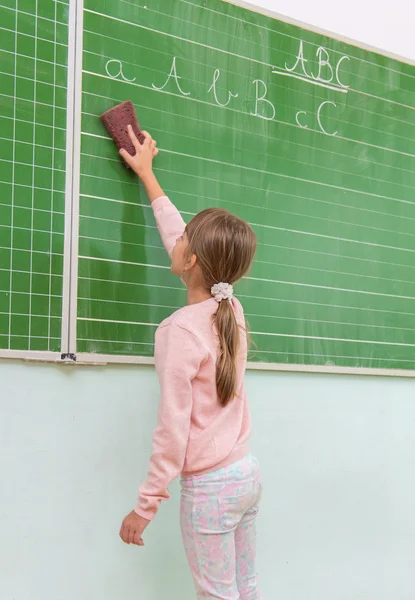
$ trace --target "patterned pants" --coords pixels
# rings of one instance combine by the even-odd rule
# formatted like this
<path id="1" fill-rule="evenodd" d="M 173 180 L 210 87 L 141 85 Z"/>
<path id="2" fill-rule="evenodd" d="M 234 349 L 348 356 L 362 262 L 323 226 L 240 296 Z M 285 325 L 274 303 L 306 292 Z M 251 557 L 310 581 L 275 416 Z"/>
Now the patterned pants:
<path id="1" fill-rule="evenodd" d="M 182 479 L 181 520 L 182 535 L 188 561 L 194 580 L 198 600 L 261 600 L 255 566 L 256 544 L 256 520 L 261 492 L 260 472 L 257 460 L 250 455 L 222 469 L 203 475 Z"/>

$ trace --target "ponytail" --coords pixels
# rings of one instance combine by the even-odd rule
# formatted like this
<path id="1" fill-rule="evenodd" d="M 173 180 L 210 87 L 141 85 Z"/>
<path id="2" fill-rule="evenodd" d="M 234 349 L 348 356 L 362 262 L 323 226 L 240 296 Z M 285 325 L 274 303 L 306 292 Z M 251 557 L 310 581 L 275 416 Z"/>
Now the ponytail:
<path id="1" fill-rule="evenodd" d="M 246 274 L 253 261 L 257 243 L 256 237 L 248 223 L 232 215 L 227 211 L 216 207 L 199 212 L 186 226 L 189 257 L 195 254 L 205 290 L 213 295 L 219 304 L 216 312 L 212 318 L 218 337 L 218 355 L 216 365 L 216 387 L 220 405 L 224 407 L 236 397 L 238 390 L 237 358 L 241 343 L 241 333 L 230 298 L 229 288 Z M 211 291 L 217 286 L 217 291 Z"/>
<path id="2" fill-rule="evenodd" d="M 219 338 L 219 352 L 216 365 L 216 385 L 220 404 L 224 407 L 233 399 L 236 394 L 237 388 L 237 356 L 239 348 L 240 339 L 239 329 L 233 308 L 229 300 L 224 300 L 219 303 L 218 310 L 214 316 L 214 320 Z"/>

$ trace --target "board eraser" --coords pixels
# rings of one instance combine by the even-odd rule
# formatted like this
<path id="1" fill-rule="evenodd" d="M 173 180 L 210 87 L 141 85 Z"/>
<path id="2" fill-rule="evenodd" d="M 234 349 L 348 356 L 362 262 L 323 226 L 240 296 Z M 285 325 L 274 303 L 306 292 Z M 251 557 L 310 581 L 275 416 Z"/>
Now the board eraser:
<path id="1" fill-rule="evenodd" d="M 135 149 L 130 139 L 128 132 L 128 125 L 131 125 L 134 132 L 140 143 L 143 144 L 145 137 L 140 128 L 133 103 L 129 100 L 115 106 L 102 114 L 100 117 L 109 134 L 114 141 L 118 149 L 124 148 L 133 157 L 136 153 Z"/>

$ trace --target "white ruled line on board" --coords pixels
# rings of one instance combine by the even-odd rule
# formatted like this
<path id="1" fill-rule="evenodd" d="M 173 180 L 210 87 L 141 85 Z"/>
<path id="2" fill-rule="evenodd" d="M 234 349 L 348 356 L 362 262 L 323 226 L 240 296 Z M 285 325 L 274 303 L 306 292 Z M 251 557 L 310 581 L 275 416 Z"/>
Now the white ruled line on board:
<path id="1" fill-rule="evenodd" d="M 50 230 L 43 230 L 32 228 L 29 230 L 32 231 L 36 233 L 43 233 L 50 234 Z M 9 229 L 13 228 L 12 227 L 11 223 L 6 225 L 0 224 L 0 228 Z M 14 230 L 18 230 L 27 231 L 27 227 L 14 226 Z M 53 235 L 58 235 L 62 236 L 65 234 L 62 232 L 53 232 L 52 231 Z M 30 207 L 29 208 L 31 214 L 37 210 Z M 16 250 L 23 251 L 25 250 L 16 248 Z M 34 252 L 34 250 L 30 250 L 30 252 Z M 49 251 L 44 253 L 49 254 Z M 14 208 L 18 208 L 20 207 L 16 207 Z"/>
<path id="2" fill-rule="evenodd" d="M 315 153 L 324 153 L 346 158 L 350 160 L 355 160 L 359 165 L 359 161 L 353 156 L 336 151 L 329 150 L 323 147 L 317 148 L 306 144 L 285 139 L 283 143 L 305 148 Z M 104 98 L 120 104 L 124 99 L 83 91 L 83 95 L 85 95 L 99 98 L 101 100 Z M 404 173 L 412 173 L 412 170 L 403 168 L 393 164 L 380 163 L 377 161 L 376 165 Z M 186 115 L 172 113 L 173 116 L 183 119 L 190 120 L 206 124 L 210 126 L 212 122 Z M 144 108 L 151 111 L 162 113 L 162 109 L 155 107 L 145 106 L 135 101 L 136 108 Z M 231 134 L 235 131 L 246 133 L 242 128 L 233 127 L 225 123 L 220 125 L 225 129 L 229 129 Z M 262 139 L 262 134 L 253 130 L 248 134 Z M 404 124 L 408 126 L 408 122 L 388 116 L 387 118 Z M 386 116 L 379 113 L 370 112 L 378 116 Z M 106 138 L 112 145 L 112 140 L 108 137 Z M 83 111 L 83 114 L 94 114 L 92 113 L 87 113 Z M 88 135 L 85 131 L 83 135 Z M 363 109 L 357 109 L 363 112 Z M 373 164 L 372 160 L 369 164 Z M 96 117 L 99 115 L 93 115 Z"/>
<path id="3" fill-rule="evenodd" d="M 19 36 L 23 36 L 29 38 L 34 39 L 34 36 L 20 31 L 18 33 Z M 17 31 L 8 28 L 2 27 L 0 27 L 0 31 L 6 31 L 15 34 L 16 32 Z M 51 40 L 44 38 L 38 36 L 37 39 L 40 41 L 50 42 Z M 67 45 L 61 42 L 56 42 L 57 45 L 62 46 L 66 48 L 68 46 Z"/>
<path id="4" fill-rule="evenodd" d="M 55 107 L 56 101 L 57 57 L 57 48 L 56 44 L 57 32 L 57 6 L 55 3 L 54 10 L 54 46 L 53 77 L 54 85 L 53 92 L 52 125 L 53 123 L 52 142 L 53 150 L 51 154 L 51 165 L 55 167 L 55 141 L 56 111 Z M 49 295 L 52 293 L 52 287 L 53 283 L 52 274 L 53 256 L 52 258 L 53 240 L 54 205 L 54 197 L 52 192 L 51 194 L 51 211 L 49 223 L 50 234 L 49 237 L 49 272 L 48 291 Z M 52 298 L 49 296 L 48 308 L 49 319 L 48 322 L 48 351 L 52 350 L 51 349 L 50 345 L 51 329 L 52 303 Z M 51 187 L 55 188 L 55 171 L 52 171 Z"/>
<path id="5" fill-rule="evenodd" d="M 150 288 L 154 288 L 164 290 L 169 290 L 171 291 L 185 293 L 185 287 L 178 287 L 168 286 L 156 284 L 151 284 L 134 281 L 132 282 L 127 281 L 109 280 L 100 278 L 92 277 L 80 276 L 79 279 L 88 282 L 92 281 L 96 281 L 104 283 L 111 284 L 123 285 Z"/>
<path id="6" fill-rule="evenodd" d="M 276 315 L 260 314 L 245 312 L 245 314 L 248 318 L 255 317 L 263 319 L 269 319 L 285 321 L 295 321 L 296 323 L 327 324 L 345 327 L 357 327 L 397 331 L 415 332 L 415 328 L 401 327 L 397 327 L 382 325 L 374 325 L 366 323 L 347 322 L 300 317 L 288 317 L 280 315 Z M 91 297 L 87 298 L 83 297 L 78 297 L 78 300 L 90 303 L 100 303 L 120 305 L 126 305 L 135 307 L 139 307 L 167 309 L 175 311 L 179 307 L 171 305 L 154 304 L 140 302 L 98 298 Z"/>
<path id="7" fill-rule="evenodd" d="M 25 80 L 33 83 L 33 78 L 25 77 L 20 75 L 16 75 L 17 80 L 18 79 Z M 43 85 L 52 86 L 55 84 L 41 80 L 38 81 Z M 5 75 L 11 77 L 15 77 L 11 74 L 6 72 L 0 71 L 0 74 Z M 66 90 L 66 87 L 61 85 L 56 85 L 56 87 Z"/>
<path id="8" fill-rule="evenodd" d="M 48 214 L 53 213 L 53 215 L 64 215 L 64 212 L 47 209 L 34 208 L 35 212 L 48 213 Z M 15 203 L 15 207 L 20 209 L 21 210 L 27 210 L 32 211 L 31 207 L 23 206 L 16 204 Z M 0 202 L 0 206 L 9 207 L 11 207 L 11 204 L 4 203 Z"/>
<path id="9" fill-rule="evenodd" d="M 301 182 L 314 184 L 322 187 L 326 187 L 337 190 L 355 193 L 361 195 L 401 202 L 406 204 L 415 205 L 415 202 L 413 202 L 399 198 L 394 198 L 392 197 L 350 188 L 313 180 L 297 177 L 280 173 L 276 173 L 262 169 L 258 169 L 244 165 L 235 164 L 209 158 L 179 152 L 163 148 L 159 151 L 175 155 L 181 156 L 192 159 L 210 162 L 216 164 L 224 165 L 235 168 L 246 170 L 276 177 L 280 177 L 284 179 L 288 179 Z"/>
<path id="10" fill-rule="evenodd" d="M 268 171 L 234 163 L 229 163 L 206 157 L 192 155 L 171 150 L 164 148 L 159 148 L 159 152 L 165 152 L 171 154 L 202 161 L 212 162 L 211 163 L 229 166 L 234 168 L 241 169 L 291 180 L 314 184 L 318 186 L 331 188 L 366 196 L 385 199 L 415 206 L 415 202 L 399 198 L 392 197 L 356 189 L 339 186 L 327 183 L 293 176 L 275 172 Z M 80 174 L 89 177 L 93 177 L 117 182 L 119 180 L 101 176 L 100 177 L 84 172 Z M 80 132 L 84 135 L 91 137 L 100 138 L 108 141 L 108 137 L 97 134 L 91 134 L 87 132 Z M 242 183 L 239 187 L 245 187 Z"/>
<path id="11" fill-rule="evenodd" d="M 16 99 L 25 102 L 32 104 L 36 103 L 37 105 L 46 106 L 52 108 L 54 108 L 52 104 L 36 101 L 32 99 L 23 98 L 18 96 L 16 96 Z M 15 97 L 14 95 L 12 95 L 0 93 L 0 97 L 2 97 L 14 99 Z M 66 111 L 65 106 L 59 106 L 55 106 L 56 109 Z M 3 114 L 0 118 L 6 118 Z M 20 143 L 22 143 L 21 140 Z"/>
<path id="12" fill-rule="evenodd" d="M 390 362 L 391 358 L 369 357 L 345 356 L 332 355 L 295 352 L 274 351 L 264 350 L 260 350 L 256 351 L 254 350 L 249 352 L 249 355 L 254 357 L 261 354 L 305 357 L 305 356 L 321 358 L 326 359 L 334 358 L 335 359 L 345 359 L 361 361 L 385 361 Z M 393 363 L 402 363 L 415 364 L 415 361 L 408 359 L 393 359 Z M 125 344 L 129 342 L 127 342 L 121 342 Z"/>
<path id="13" fill-rule="evenodd" d="M 390 281 L 401 283 L 412 283 L 412 281 L 400 280 L 391 278 L 387 278 L 348 272 L 334 271 L 313 268 L 302 265 L 296 265 L 267 261 L 256 261 L 260 264 L 266 264 L 317 271 L 328 273 L 332 273 Z M 264 244 L 259 242 L 258 246 L 263 246 L 280 249 L 296 251 L 348 259 L 378 264 L 385 264 L 385 262 L 338 254 L 334 254 L 273 244 Z M 84 194 L 80 194 L 80 197 L 124 205 L 129 205 L 146 209 L 151 210 L 150 206 L 145 204 L 120 200 L 112 198 Z M 157 229 L 156 226 L 123 221 L 81 214 L 82 218 L 101 220 L 134 226 L 146 227 L 150 229 Z M 276 227 L 263 224 L 253 224 L 259 227 L 273 228 L 291 233 L 320 236 L 325 234 L 315 233 Z M 287 214 L 301 216 L 308 218 L 317 218 L 332 223 L 344 224 L 353 226 L 355 224 L 338 221 L 331 221 L 327 219 L 288 211 L 281 211 Z M 96 239 L 113 243 L 135 245 L 144 247 L 144 245 L 130 242 L 126 242 L 104 238 L 98 238 L 86 236 L 81 236 L 87 239 Z M 413 234 L 398 232 L 361 225 L 360 227 L 384 232 L 395 233 L 415 237 Z M 354 240 L 336 237 L 326 236 L 330 239 L 360 244 L 366 243 L 358 240 Z M 406 265 L 399 263 L 393 263 L 387 262 L 386 264 L 411 269 L 415 269 L 415 265 Z M 181 214 L 193 216 L 196 214 L 186 211 L 181 211 Z M 159 249 L 164 248 L 161 246 L 150 246 Z M 393 249 L 400 250 L 406 250 L 401 248 L 393 247 Z M 216 201 L 220 201 L 220 199 L 212 199 Z M 246 206 L 257 207 L 244 204 Z M 205 199 L 207 197 L 198 197 Z"/>
<path id="14" fill-rule="evenodd" d="M 7 10 L 13 11 L 13 12 L 32 17 L 38 18 L 51 23 L 55 23 L 54 19 L 52 19 L 28 12 L 22 10 L 17 8 L 7 7 L 9 6 L 0 5 L 0 8 Z M 58 21 L 59 26 L 60 25 L 67 26 L 69 25 L 65 22 Z M 50 41 L 52 40 L 48 40 L 46 41 Z"/>
<path id="15" fill-rule="evenodd" d="M 59 319 L 62 318 L 59 316 L 35 314 L 33 314 L 32 317 L 35 318 L 50 319 L 48 318 Z M 27 318 L 30 316 L 26 313 L 18 313 L 14 312 L 12 316 L 28 317 Z M 0 312 L 0 315 L 9 315 L 9 313 L 7 312 Z M 46 338 L 48 336 L 41 336 Z M 35 336 L 30 336 L 33 337 Z"/>
<path id="16" fill-rule="evenodd" d="M 34 124 L 33 121 L 26 120 L 22 119 L 16 119 L 16 122 L 26 123 L 32 125 Z M 42 123 L 38 123 L 35 125 L 42 127 L 54 128 L 52 127 L 54 126 L 46 124 Z M 55 129 L 58 129 L 62 131 L 66 131 L 65 128 L 56 126 Z M 11 120 L 14 118 L 12 117 L 2 116 L 1 118 Z M 39 104 L 41 104 L 34 101 L 33 102 L 34 105 Z M 51 85 L 53 84 L 49 84 L 47 85 Z M 39 82 L 42 83 L 44 82 Z"/>
<path id="17" fill-rule="evenodd" d="M 13 272 L 16 273 L 26 274 L 30 274 L 30 271 L 26 270 L 23 270 L 13 269 Z M 43 272 L 40 272 L 32 271 L 33 275 L 42 275 L 40 276 L 48 277 L 49 275 Z M 52 277 L 58 277 L 62 278 L 63 276 L 62 274 L 56 273 L 52 273 Z M 6 268 L 0 268 L 0 271 L 5 272 L 10 272 L 10 270 Z M 49 255 L 49 252 L 45 252 L 45 254 Z"/>
<path id="18" fill-rule="evenodd" d="M 49 251 L 45 251 L 33 250 L 34 255 L 35 254 L 40 254 L 49 256 L 50 252 Z M 28 249 L 25 249 L 17 248 L 15 250 L 19 252 L 32 252 Z M 55 256 L 63 256 L 63 253 L 51 252 Z M 5 250 L 10 250 L 10 248 L 5 246 L 0 246 L 0 249 Z M 13 291 L 13 293 L 18 293 L 14 291 Z M 27 231 L 27 228 L 24 230 Z"/>
<path id="19" fill-rule="evenodd" d="M 33 292 L 23 291 L 17 291 L 13 290 L 13 295 L 17 294 L 18 295 L 35 296 L 49 298 L 49 294 Z M 61 295 L 53 294 L 51 294 L 52 297 L 61 299 Z M 4 293 L 9 294 L 9 291 L 0 289 L 0 293 Z M 26 314 L 26 315 L 29 319 L 30 314 Z M 22 337 L 26 337 L 28 336 L 24 336 Z M 32 270 L 31 273 L 33 273 Z"/>
<path id="20" fill-rule="evenodd" d="M 303 287 L 317 289 L 323 289 L 336 292 L 340 292 L 360 294 L 380 297 L 384 297 L 415 301 L 415 297 L 402 295 L 389 294 L 381 292 L 374 292 L 366 290 L 343 288 L 332 286 L 326 286 L 299 282 L 253 277 L 247 276 L 249 277 L 245 277 L 246 280 L 257 281 L 264 283 L 295 286 L 296 287 Z"/>
<path id="21" fill-rule="evenodd" d="M 34 61 L 35 61 L 34 57 L 28 55 L 17 53 L 0 48 L 0 52 L 3 52 L 14 55 L 19 57 L 28 58 Z M 50 64 L 52 65 L 61 67 L 66 69 L 67 67 L 68 66 L 60 63 L 56 63 L 56 64 L 52 61 L 37 58 L 36 61 L 39 62 Z M 39 40 L 38 36 L 36 39 Z M 51 43 L 50 39 L 48 41 Z M 19 34 L 20 36 L 20 31 Z"/>
<path id="22" fill-rule="evenodd" d="M 333 167 L 329 167 L 323 164 L 310 163 L 308 166 L 336 175 L 343 174 L 355 177 L 366 182 L 374 182 L 391 185 L 390 180 L 377 177 L 372 177 L 360 173 L 356 173 L 356 168 L 353 172 L 342 169 L 337 169 Z M 157 128 L 152 128 L 153 138 L 159 132 L 163 134 L 171 133 L 173 137 L 181 137 L 187 140 L 194 140 L 197 142 L 202 142 L 202 139 L 194 136 L 189 136 L 174 132 L 169 132 L 166 128 L 162 130 Z M 268 153 L 267 156 L 268 160 L 273 158 L 277 161 L 281 160 L 294 165 L 304 165 L 304 162 L 274 154 Z M 104 156 L 92 155 L 82 151 L 82 155 L 112 162 L 119 163 L 119 158 L 112 158 Z M 103 139 L 109 142 L 114 143 L 108 137 L 103 135 L 90 133 L 85 131 L 81 134 L 88 137 L 95 137 Z M 398 188 L 404 188 L 413 191 L 413 186 L 394 182 L 393 185 Z M 96 119 L 99 115 L 83 111 L 82 114 Z M 257 157 L 257 153 L 253 150 L 245 149 L 245 154 L 251 154 Z M 345 156 L 339 153 L 330 152 L 331 155 Z M 398 169 L 404 171 L 412 174 L 410 170 Z M 237 128 L 234 131 L 244 131 Z M 354 157 L 348 156 L 349 161 Z M 299 146 L 310 147 L 299 144 Z M 358 159 L 356 163 L 360 166 Z M 204 122 L 200 118 L 199 122 Z M 228 147 L 232 151 L 232 147 Z M 312 149 L 313 153 L 316 150 Z M 207 124 L 212 125 L 212 123 Z"/>
<path id="23" fill-rule="evenodd" d="M 344 327 L 361 327 L 377 329 L 399 331 L 415 332 L 415 328 L 397 327 L 382 325 L 373 325 L 369 323 L 344 322 L 340 321 L 318 319 L 299 317 L 288 317 L 280 315 L 270 315 L 245 312 L 246 317 L 255 317 L 263 319 L 269 319 L 287 321 L 294 321 L 297 323 L 308 323 L 315 324 L 313 323 L 336 325 Z M 107 302 L 118 302 L 111 300 Z M 151 307 L 155 305 L 147 305 Z"/>
<path id="24" fill-rule="evenodd" d="M 16 126 L 17 104 L 16 100 L 17 90 L 17 59 L 15 56 L 14 67 L 13 94 L 14 94 L 13 103 L 13 119 L 12 134 L 13 138 L 12 147 L 12 167 L 11 196 L 10 245 L 10 275 L 9 292 L 8 290 L 9 298 L 8 306 L 9 312 L 8 335 L 8 348 L 11 349 L 12 325 L 12 302 L 13 280 L 13 255 L 14 233 L 14 214 L 15 192 L 15 166 L 14 162 L 16 154 Z M 16 10 L 15 17 L 15 32 L 14 47 L 16 53 L 17 51 L 17 38 L 18 13 Z M 18 0 L 16 0 L 16 9 L 18 9 Z"/>
<path id="25" fill-rule="evenodd" d="M 139 227 L 148 229 L 152 229 L 156 230 L 157 226 L 147 225 L 143 223 L 139 223 L 124 221 L 102 217 L 91 216 L 82 214 L 80 214 L 81 219 L 85 219 L 97 221 L 101 221 L 110 223 L 114 223 L 124 225 L 135 227 Z"/>
<path id="26" fill-rule="evenodd" d="M 57 152 L 64 152 L 64 150 L 59 148 L 53 148 L 52 146 L 48 146 L 40 144 L 36 144 L 37 149 L 38 148 L 44 148 L 56 151 Z M 19 144 L 30 145 L 31 147 L 32 143 L 30 142 L 23 141 L 21 140 L 17 140 Z M 8 138 L 0 136 L 0 140 L 7 141 L 9 142 L 12 141 L 11 138 Z M 19 97 L 15 99 L 19 100 Z M 19 163 L 22 164 L 27 164 L 25 163 Z M 40 104 L 42 103 L 38 103 L 36 104 Z"/>
<path id="27" fill-rule="evenodd" d="M 312 236 L 335 241 L 340 241 L 348 243 L 378 247 L 390 249 L 398 251 L 415 253 L 415 249 L 391 246 L 379 244 L 372 242 L 356 240 L 351 238 L 338 237 L 309 231 L 299 230 L 288 228 L 284 228 L 258 223 L 251 222 L 251 225 L 261 228 L 271 229 L 299 235 Z M 126 225 L 146 227 L 150 229 L 155 229 L 156 227 L 151 225 L 139 224 L 132 222 L 119 221 L 112 219 L 105 218 L 86 215 L 82 215 L 84 218 L 114 222 Z M 295 250 L 306 252 L 315 252 L 311 250 L 300 249 L 271 244 L 260 243 L 262 246 Z M 335 256 L 341 258 L 345 258 L 353 260 L 360 260 L 366 262 L 383 263 L 386 261 L 377 261 L 344 255 L 336 255 Z M 387 262 L 386 264 L 407 268 L 415 268 L 415 266 L 398 263 L 393 263 Z M 132 203 L 106 198 L 109 201 L 124 204 L 131 204 L 137 206 L 144 206 L 139 203 Z M 181 211 L 183 215 L 194 216 L 194 213 L 186 211 Z M 93 177 L 95 176 L 83 174 L 82 175 L 86 177 Z M 84 194 L 83 193 L 82 197 L 92 197 Z M 329 252 L 327 256 L 332 256 Z"/>
<path id="28" fill-rule="evenodd" d="M 78 300 L 88 302 L 107 303 L 111 304 L 113 303 L 117 304 L 128 305 L 136 307 L 141 306 L 149 308 L 159 308 L 177 310 L 177 306 L 169 305 L 143 303 L 141 302 L 126 301 L 116 300 L 111 300 L 100 298 L 88 297 L 90 298 L 80 297 L 79 295 Z"/>
<path id="29" fill-rule="evenodd" d="M 30 270 L 31 272 L 29 276 L 29 302 L 28 345 L 28 350 L 31 350 L 32 320 L 32 314 L 33 270 L 34 231 L 34 220 L 35 192 L 32 186 L 31 201 L 31 208 L 30 247 Z M 34 48 L 34 89 L 33 96 L 36 101 L 38 92 L 37 83 L 37 78 L 38 64 L 37 60 L 38 44 L 38 40 L 36 39 L 38 28 L 38 4 L 39 0 L 35 0 L 35 28 L 34 33 L 35 37 Z M 32 177 L 31 186 L 35 185 L 36 144 L 36 139 L 37 133 L 36 128 L 37 106 L 35 101 L 34 105 L 33 120 L 33 130 L 32 139 L 33 143 L 32 156 Z"/>
<path id="30" fill-rule="evenodd" d="M 355 244 L 368 246 L 385 248 L 405 252 L 415 253 L 415 249 L 410 249 L 379 244 L 371 242 L 363 241 L 317 233 L 287 228 L 284 228 L 251 222 L 250 224 L 254 227 L 269 229 L 300 235 L 306 235 L 314 237 Z M 133 221 L 124 221 L 102 217 L 91 216 L 82 214 L 81 217 L 84 219 L 88 219 L 97 221 L 101 221 L 136 227 L 142 227 L 150 229 L 156 229 L 156 226 L 150 226 L 145 224 L 132 222 Z M 183 211 L 182 211 L 182 214 L 193 214 Z M 6 226 L 0 225 L 0 227 L 10 227 Z"/>
<path id="31" fill-rule="evenodd" d="M 35 163 L 33 166 L 33 164 L 16 161 L 15 160 L 15 164 L 20 165 L 31 167 L 35 167 L 37 169 L 45 169 L 52 172 L 54 171 L 65 172 L 65 170 L 59 168 L 46 166 L 39 165 Z M 13 161 L 14 160 L 2 159 L 2 162 L 7 163 L 12 163 Z M 29 143 L 29 145 L 33 146 L 33 143 Z M 38 144 L 36 144 L 36 149 L 38 146 Z"/>
<path id="32" fill-rule="evenodd" d="M 148 267 L 165 270 L 169 270 L 169 266 L 155 265 L 151 264 L 117 260 L 98 257 L 85 256 L 79 255 L 79 259 L 96 261 L 100 261 L 118 264 L 130 265 L 134 266 L 143 267 Z"/>
<path id="33" fill-rule="evenodd" d="M 102 319 L 86 317 L 79 317 L 78 315 L 77 319 L 78 321 L 99 322 L 111 323 L 118 324 L 133 325 L 142 326 L 157 327 L 161 324 L 158 323 L 140 322 L 130 321 L 116 320 L 106 319 Z"/>
<path id="34" fill-rule="evenodd" d="M 323 289 L 338 292 L 343 292 L 355 294 L 359 294 L 382 297 L 394 298 L 408 300 L 415 300 L 415 297 L 409 296 L 390 294 L 357 289 L 342 288 L 331 286 L 327 286 L 290 281 L 252 277 L 245 277 L 246 280 L 256 281 L 266 283 L 299 287 L 303 287 L 317 289 Z M 167 266 L 136 262 L 112 259 L 101 257 L 96 257 L 81 255 L 78 259 L 112 263 L 115 264 L 129 265 L 139 267 L 153 268 L 167 270 L 171 269 Z"/>
<path id="35" fill-rule="evenodd" d="M 316 306 L 326 308 L 338 308 L 346 310 L 370 312 L 382 313 L 386 314 L 407 316 L 413 319 L 415 313 L 411 312 L 397 311 L 385 309 L 360 307 L 361 306 L 331 304 L 299 300 L 293 300 L 282 298 L 250 295 L 242 293 L 243 294 L 238 294 L 238 297 L 257 301 L 278 302 L 299 305 Z"/>
<path id="36" fill-rule="evenodd" d="M 30 188 L 31 190 L 34 186 L 34 189 L 46 191 L 51 191 L 55 193 L 65 193 L 61 190 L 52 189 L 48 188 L 45 188 L 38 186 L 27 185 L 27 184 L 14 183 L 14 186 L 19 187 Z M 0 184 L 12 185 L 10 181 L 6 181 L 0 180 Z"/>
<path id="37" fill-rule="evenodd" d="M 119 340 L 96 339 L 90 338 L 81 338 L 77 337 L 78 341 L 85 342 L 92 342 L 104 344 L 121 344 L 129 346 L 130 345 L 148 346 L 153 347 L 155 343 L 149 342 L 143 342 Z"/>
<path id="38" fill-rule="evenodd" d="M 166 252 L 161 246 L 157 246 L 149 244 L 142 244 L 134 242 L 121 242 L 118 240 L 114 240 L 106 238 L 103 238 L 85 235 L 80 235 L 79 237 L 84 240 L 99 241 L 105 242 L 107 244 L 115 244 L 124 246 L 128 246 L 139 247 L 144 249 L 146 248 L 150 248 Z"/>
<path id="39" fill-rule="evenodd" d="M 268 190 L 268 189 L 236 184 L 230 182 L 229 185 L 236 185 L 254 190 L 254 192 L 264 192 L 268 194 L 282 195 L 285 198 L 297 198 L 309 202 L 344 208 L 372 214 L 381 215 L 391 218 L 401 218 L 407 221 L 415 220 L 415 218 L 405 217 L 358 207 L 355 207 L 342 204 L 333 204 L 328 201 L 292 194 L 286 194 L 277 190 Z M 328 218 L 315 216 L 305 213 L 301 213 L 272 208 L 267 205 L 266 212 L 280 214 L 280 213 L 323 220 L 329 223 L 336 223 L 364 229 L 367 229 L 415 237 L 415 233 L 413 234 L 396 230 L 389 230 L 345 221 L 333 220 Z M 142 207 L 151 211 L 149 204 L 125 201 L 110 197 L 97 196 L 89 194 L 79 194 L 82 197 Z M 204 195 L 198 195 L 198 199 L 209 201 L 217 202 L 221 204 L 231 204 L 240 207 L 241 203 L 221 197 L 216 197 Z M 175 189 L 166 186 L 164 190 L 177 196 L 189 196 L 194 198 L 194 194 Z M 244 202 L 243 206 L 257 210 L 261 210 L 261 206 L 251 204 Z M 188 175 L 175 170 L 174 175 Z M 210 181 L 221 182 L 218 180 L 206 177 L 205 179 Z M 82 154 L 96 159 L 98 157 L 83 153 Z M 182 213 L 192 215 L 196 213 Z M 82 174 L 86 177 L 89 175 Z"/>
<path id="40" fill-rule="evenodd" d="M 290 334 L 250 331 L 250 334 L 255 335 L 274 337 L 294 338 L 299 339 L 305 339 L 326 341 L 333 342 L 331 341 L 354 343 L 367 344 L 384 345 L 388 346 L 409 347 L 414 347 L 415 349 L 415 344 L 404 343 L 398 342 L 392 342 L 369 340 L 364 340 L 341 338 L 333 338 L 321 336 L 314 336 Z"/>
<path id="41" fill-rule="evenodd" d="M 286 76 L 294 78 L 315 85 L 329 89 L 342 92 L 347 94 L 350 88 L 345 88 L 340 86 L 336 86 L 310 79 L 297 74 L 278 69 L 274 66 L 272 73 L 278 75 Z"/>
<path id="42" fill-rule="evenodd" d="M 396 311 L 385 309 L 369 308 L 350 305 L 326 304 L 326 303 L 297 300 L 293 300 L 275 297 L 262 297 L 245 294 L 241 294 L 237 294 L 238 297 L 250 300 L 257 300 L 271 302 L 276 302 L 300 305 L 315 306 L 326 308 L 342 309 L 346 310 L 381 313 L 391 315 L 398 315 L 407 316 L 413 318 L 415 313 L 410 312 Z M 176 292 L 185 293 L 185 288 L 176 287 L 130 281 L 111 280 L 94 277 L 79 276 L 79 279 L 87 282 L 96 281 L 110 285 L 142 287 L 169 290 Z"/>
<path id="43" fill-rule="evenodd" d="M 402 283 L 408 285 L 415 285 L 414 280 L 404 280 L 386 277 L 341 271 L 337 271 L 330 269 L 326 269 L 310 267 L 306 267 L 302 265 L 265 261 L 256 259 L 256 265 L 268 265 L 290 269 L 303 270 L 310 272 L 315 272 L 324 274 L 341 275 L 353 278 L 360 278 L 366 280 L 371 279 L 379 282 L 398 283 Z M 115 244 L 119 246 L 129 246 L 143 248 L 151 248 L 165 253 L 164 247 L 149 244 L 145 244 L 133 242 L 121 242 L 117 240 L 92 236 L 86 235 L 79 235 L 80 239 L 105 242 L 107 244 Z M 337 258 L 342 258 L 341 255 L 331 255 L 322 252 L 317 254 L 328 256 L 334 256 Z M 281 248 L 286 250 L 291 248 L 280 246 L 270 246 L 274 248 Z M 366 262 L 377 262 L 384 265 L 381 261 L 369 261 Z M 408 266 L 409 269 L 414 269 L 415 266 Z M 311 253 L 313 251 L 304 251 Z M 396 265 L 401 266 L 405 267 L 405 265 Z"/>
<path id="44" fill-rule="evenodd" d="M 297 234 L 303 235 L 307 235 L 336 241 L 340 241 L 348 243 L 384 248 L 405 252 L 415 253 L 415 249 L 406 248 L 387 245 L 370 242 L 351 239 L 323 234 L 292 229 L 284 228 L 251 222 L 252 226 L 279 231 L 284 231 Z"/>
<path id="45" fill-rule="evenodd" d="M 333 342 L 341 342 L 367 344 L 371 344 L 388 346 L 407 347 L 415 347 L 415 344 L 396 342 L 390 342 L 370 340 L 362 340 L 342 338 L 334 338 L 319 336 L 313 336 L 292 334 L 288 334 L 264 332 L 251 331 L 249 334 L 273 337 L 278 337 L 302 339 L 319 340 Z M 150 327 L 152 328 L 159 327 L 159 323 L 152 323 L 129 321 L 83 317 L 78 317 L 77 320 L 80 321 L 94 322 L 107 323 L 121 325 L 132 325 Z M 259 354 L 262 351 L 258 351 Z"/>
<path id="46" fill-rule="evenodd" d="M 256 259 L 255 264 L 260 265 L 269 265 L 277 267 L 281 267 L 290 269 L 303 270 L 310 272 L 316 272 L 324 274 L 340 275 L 364 279 L 373 279 L 371 280 L 393 283 L 402 283 L 408 285 L 415 285 L 414 280 L 404 280 L 386 277 L 341 271 L 336 271 L 331 269 L 327 269 L 308 267 L 302 265 L 265 261 Z M 104 238 L 87 235 L 79 235 L 80 239 L 105 242 L 107 244 L 115 244 L 119 246 L 130 246 L 142 248 L 151 248 L 165 253 L 164 247 L 150 244 L 145 244 L 133 242 L 120 241 L 119 239 L 115 239 Z M 328 256 L 334 256 L 337 258 L 342 258 L 342 255 L 331 255 L 327 253 L 317 252 L 317 254 Z M 280 248 L 286 250 L 291 248 L 280 246 L 270 246 L 274 248 Z M 381 264 L 386 264 L 379 261 L 369 261 L 366 262 L 373 262 Z M 415 266 L 408 266 L 409 269 L 415 269 Z M 313 251 L 304 251 L 311 253 Z M 401 267 L 406 265 L 397 265 Z"/>

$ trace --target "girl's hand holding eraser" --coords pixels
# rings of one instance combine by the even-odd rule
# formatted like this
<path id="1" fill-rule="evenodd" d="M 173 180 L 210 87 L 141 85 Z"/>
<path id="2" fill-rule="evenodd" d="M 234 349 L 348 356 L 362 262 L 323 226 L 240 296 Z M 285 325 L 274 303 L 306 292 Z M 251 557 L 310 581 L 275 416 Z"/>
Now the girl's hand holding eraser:
<path id="1" fill-rule="evenodd" d="M 157 145 L 148 132 L 142 131 L 139 125 L 133 103 L 129 100 L 114 107 L 102 114 L 100 118 L 116 145 L 127 167 L 130 167 L 141 179 L 145 187 L 151 202 L 157 198 L 164 195 L 163 191 L 160 187 L 152 171 L 152 160 L 158 153 Z"/>

